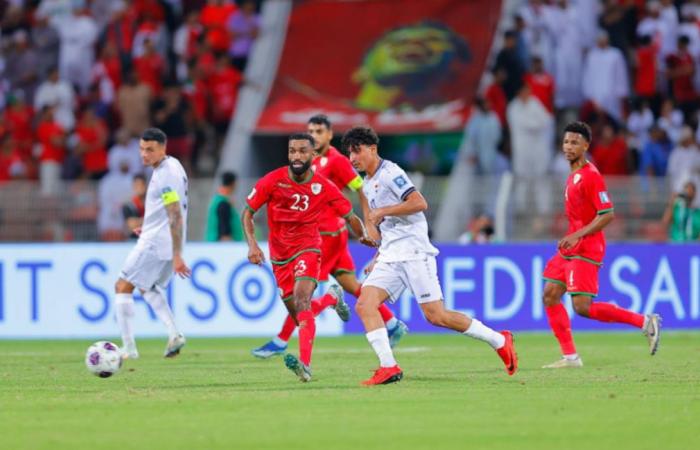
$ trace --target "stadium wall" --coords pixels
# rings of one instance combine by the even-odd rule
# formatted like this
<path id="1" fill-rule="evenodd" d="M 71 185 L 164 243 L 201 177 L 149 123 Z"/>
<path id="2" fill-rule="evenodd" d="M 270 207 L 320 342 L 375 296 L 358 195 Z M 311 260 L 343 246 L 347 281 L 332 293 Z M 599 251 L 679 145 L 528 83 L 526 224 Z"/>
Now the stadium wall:
<path id="1" fill-rule="evenodd" d="M 113 286 L 123 262 L 132 246 L 127 244 L 0 244 L 0 338 L 104 338 L 118 335 L 112 303 Z M 247 247 L 243 244 L 218 244 L 195 243 L 187 245 L 186 256 L 193 272 L 191 280 L 174 279 L 167 293 L 181 329 L 189 336 L 268 336 L 277 332 L 285 313 L 269 266 L 257 267 L 247 263 Z M 540 275 L 549 257 L 555 250 L 552 244 L 505 244 L 477 246 L 440 245 L 438 268 L 447 305 L 475 316 L 495 327 L 516 330 L 547 330 L 548 326 L 540 299 L 543 286 Z M 692 329 L 700 327 L 700 245 L 615 244 L 609 246 L 605 262 L 600 271 L 600 299 L 642 312 L 656 311 L 664 317 L 664 328 Z M 438 331 L 425 322 L 415 301 L 406 293 L 391 307 L 413 332 Z M 343 325 L 331 311 L 323 314 L 318 321 L 318 334 L 326 336 L 362 332 L 361 322 L 355 317 Z M 144 301 L 137 297 L 136 329 L 138 336 L 163 336 L 164 330 Z M 574 330 L 611 329 L 610 325 L 575 317 L 572 321 Z M 372 249 L 352 245 L 352 251 L 360 271 L 372 256 Z"/>

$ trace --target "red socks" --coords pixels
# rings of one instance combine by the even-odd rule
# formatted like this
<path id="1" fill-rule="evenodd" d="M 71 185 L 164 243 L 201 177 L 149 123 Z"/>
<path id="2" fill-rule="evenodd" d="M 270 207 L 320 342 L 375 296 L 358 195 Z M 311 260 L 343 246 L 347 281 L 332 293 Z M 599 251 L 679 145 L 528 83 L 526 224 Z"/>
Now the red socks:
<path id="1" fill-rule="evenodd" d="M 566 310 L 563 304 L 561 303 L 553 306 L 545 307 L 545 311 L 548 319 L 549 324 L 555 336 L 558 341 L 563 355 L 571 355 L 577 353 L 573 339 L 571 328 L 570 319 Z"/>
<path id="2" fill-rule="evenodd" d="M 284 322 L 282 329 L 277 337 L 283 341 L 288 342 L 290 338 L 297 326 L 292 317 L 288 314 Z"/>
<path id="3" fill-rule="evenodd" d="M 644 315 L 636 313 L 620 308 L 612 303 L 592 302 L 589 309 L 589 318 L 603 322 L 609 322 L 629 324 L 638 328 L 642 328 L 644 324 Z"/>
<path id="4" fill-rule="evenodd" d="M 299 356 L 302 363 L 310 367 L 312 349 L 316 331 L 315 320 L 313 312 L 309 310 L 298 312 L 297 316 L 299 323 Z"/>
<path id="5" fill-rule="evenodd" d="M 333 306 L 337 304 L 337 299 L 329 294 L 325 294 L 317 299 L 311 299 L 311 310 L 315 316 L 319 315 L 322 311 L 328 307 Z"/>

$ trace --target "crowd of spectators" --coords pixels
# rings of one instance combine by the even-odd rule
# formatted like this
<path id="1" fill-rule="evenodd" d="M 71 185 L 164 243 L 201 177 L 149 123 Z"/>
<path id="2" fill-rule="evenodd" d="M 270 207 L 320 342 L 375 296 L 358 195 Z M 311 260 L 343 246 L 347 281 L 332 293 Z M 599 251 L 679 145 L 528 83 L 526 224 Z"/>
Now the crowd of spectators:
<path id="1" fill-rule="evenodd" d="M 44 194 L 55 193 L 59 180 L 102 179 L 111 173 L 116 187 L 124 173 L 132 176 L 141 171 L 137 138 L 146 127 L 153 125 L 162 128 L 169 136 L 169 152 L 179 158 L 190 174 L 210 173 L 215 169 L 220 144 L 234 110 L 248 56 L 259 29 L 258 2 L 250 0 L 9 0 L 0 5 L 0 182 L 13 179 L 39 179 Z"/>

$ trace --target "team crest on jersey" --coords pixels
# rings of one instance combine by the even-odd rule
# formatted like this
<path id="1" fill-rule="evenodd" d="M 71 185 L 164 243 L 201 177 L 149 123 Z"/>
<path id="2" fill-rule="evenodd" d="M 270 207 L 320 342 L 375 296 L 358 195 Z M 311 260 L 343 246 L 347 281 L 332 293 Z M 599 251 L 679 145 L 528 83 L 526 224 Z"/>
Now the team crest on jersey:
<path id="1" fill-rule="evenodd" d="M 257 189 L 253 188 L 247 198 L 250 199 L 251 199 L 255 196 L 256 192 L 256 190 Z"/>
<path id="2" fill-rule="evenodd" d="M 313 183 L 311 186 L 311 190 L 314 195 L 318 195 L 320 193 L 322 189 L 322 185 L 319 183 Z"/>
<path id="3" fill-rule="evenodd" d="M 328 158 L 324 156 L 320 160 L 320 165 L 321 167 L 325 167 L 326 166 L 328 162 Z"/>
<path id="4" fill-rule="evenodd" d="M 397 187 L 401 188 L 407 184 L 407 182 L 403 175 L 401 175 L 393 179 L 393 181 L 397 186 Z"/>
<path id="5" fill-rule="evenodd" d="M 580 174 L 578 174 L 578 173 L 574 175 L 573 182 L 575 184 L 577 184 L 581 179 L 582 178 Z"/>
<path id="6" fill-rule="evenodd" d="M 609 203 L 610 201 L 607 191 L 603 191 L 599 192 L 599 198 L 602 204 L 603 203 Z"/>

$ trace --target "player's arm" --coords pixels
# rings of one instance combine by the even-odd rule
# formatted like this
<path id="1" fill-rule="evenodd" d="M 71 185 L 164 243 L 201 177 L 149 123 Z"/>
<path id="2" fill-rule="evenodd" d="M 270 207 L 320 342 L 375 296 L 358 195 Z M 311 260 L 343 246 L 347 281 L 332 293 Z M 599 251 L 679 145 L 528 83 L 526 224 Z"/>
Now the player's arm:
<path id="1" fill-rule="evenodd" d="M 558 248 L 567 249 L 573 247 L 581 238 L 602 231 L 614 218 L 614 211 L 613 204 L 607 192 L 602 176 L 598 176 L 591 181 L 584 189 L 589 199 L 593 204 L 597 212 L 596 218 L 580 229 L 566 236 L 558 242 Z"/>
<path id="2" fill-rule="evenodd" d="M 367 231 L 361 219 L 353 212 L 351 203 L 333 183 L 327 183 L 326 191 L 328 196 L 327 199 L 330 206 L 334 209 L 337 214 L 345 219 L 349 225 L 353 235 L 357 237 L 360 243 L 372 247 L 376 247 L 377 243 L 367 235 Z"/>
<path id="3" fill-rule="evenodd" d="M 367 230 L 362 220 L 355 214 L 351 211 L 349 215 L 345 217 L 346 220 L 353 234 L 358 238 L 359 242 L 363 244 L 374 248 L 378 246 L 377 240 L 372 239 Z"/>
<path id="4" fill-rule="evenodd" d="M 174 272 L 183 278 L 188 277 L 191 272 L 189 268 L 184 261 L 182 257 L 182 249 L 184 230 L 184 221 L 179 196 L 176 191 L 166 188 L 161 197 L 167 213 L 172 241 L 173 249 L 173 268 Z"/>
<path id="5" fill-rule="evenodd" d="M 252 264 L 261 265 L 265 260 L 264 255 L 255 237 L 255 228 L 253 218 L 255 212 L 251 207 L 247 206 L 244 210 L 242 216 L 243 231 L 245 239 L 249 247 L 248 259 Z"/>
<path id="6" fill-rule="evenodd" d="M 374 209 L 369 212 L 369 222 L 376 226 L 387 216 L 405 216 L 424 211 L 428 208 L 427 202 L 420 192 L 414 189 L 407 194 L 402 202 L 395 205 Z"/>

